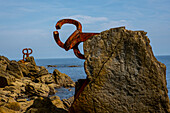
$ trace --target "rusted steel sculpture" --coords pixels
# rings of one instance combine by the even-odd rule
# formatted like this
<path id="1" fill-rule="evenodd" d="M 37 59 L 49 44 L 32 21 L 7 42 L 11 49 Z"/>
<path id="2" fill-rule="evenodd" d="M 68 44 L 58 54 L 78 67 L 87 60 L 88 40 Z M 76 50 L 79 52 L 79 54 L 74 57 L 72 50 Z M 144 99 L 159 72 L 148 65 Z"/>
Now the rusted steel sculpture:
<path id="1" fill-rule="evenodd" d="M 85 59 L 84 55 L 80 53 L 78 46 L 80 43 L 85 41 L 92 36 L 99 34 L 100 33 L 86 33 L 82 32 L 82 27 L 81 23 L 75 20 L 71 19 L 63 19 L 59 21 L 58 21 L 55 27 L 56 27 L 57 30 L 61 29 L 61 28 L 63 24 L 71 24 L 75 25 L 77 29 L 72 33 L 66 41 L 65 43 L 61 42 L 61 40 L 60 40 L 58 31 L 55 31 L 53 32 L 54 38 L 56 42 L 59 46 L 67 51 L 71 49 L 73 49 L 74 52 L 77 57 L 81 59 Z"/>
<path id="2" fill-rule="evenodd" d="M 26 48 L 22 50 L 23 56 L 23 60 L 24 62 L 26 58 L 29 57 L 30 53 L 31 55 L 32 53 L 33 52 L 31 48 Z M 26 52 L 25 53 L 25 51 L 26 51 Z M 25 58 L 25 56 L 26 56 L 26 57 Z"/>

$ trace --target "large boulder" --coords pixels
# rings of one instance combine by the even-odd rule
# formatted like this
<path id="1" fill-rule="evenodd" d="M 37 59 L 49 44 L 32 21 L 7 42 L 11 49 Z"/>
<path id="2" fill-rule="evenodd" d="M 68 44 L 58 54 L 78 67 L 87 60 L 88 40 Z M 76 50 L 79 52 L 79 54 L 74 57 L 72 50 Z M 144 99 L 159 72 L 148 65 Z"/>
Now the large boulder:
<path id="1" fill-rule="evenodd" d="M 168 92 L 166 85 L 166 66 L 162 63 L 158 61 L 153 54 L 149 39 L 144 31 L 135 31 L 127 30 L 123 27 L 115 28 L 105 31 L 98 35 L 92 37 L 85 42 L 84 43 L 84 52 L 86 60 L 85 63 L 85 70 L 87 74 L 87 79 L 83 86 L 78 92 L 70 110 L 71 113 L 75 112 L 82 113 L 121 113 L 133 113 L 135 112 L 140 113 L 155 112 L 166 113 L 170 113 L 170 107 L 169 100 L 167 92 Z"/>
<path id="2" fill-rule="evenodd" d="M 69 76 L 64 73 L 62 73 L 56 69 L 53 71 L 53 77 L 57 85 L 58 83 L 59 86 L 68 87 L 74 87 L 75 85 L 75 84 Z"/>

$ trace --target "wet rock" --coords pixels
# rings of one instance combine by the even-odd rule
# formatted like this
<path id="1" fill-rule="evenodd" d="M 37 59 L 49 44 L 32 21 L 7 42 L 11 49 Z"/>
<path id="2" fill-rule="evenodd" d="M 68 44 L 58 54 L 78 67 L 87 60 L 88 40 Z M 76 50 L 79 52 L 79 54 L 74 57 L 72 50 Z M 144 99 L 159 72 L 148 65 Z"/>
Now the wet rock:
<path id="1" fill-rule="evenodd" d="M 154 57 L 150 43 L 149 39 L 144 31 L 135 31 L 127 30 L 123 27 L 119 28 L 116 28 L 105 31 L 98 35 L 92 37 L 85 42 L 84 43 L 84 52 L 86 60 L 85 63 L 85 70 L 87 74 L 88 83 L 85 87 L 81 87 L 79 91 L 79 95 L 76 95 L 76 98 L 70 109 L 71 113 L 75 112 L 82 113 L 86 112 L 91 113 L 105 112 L 109 113 L 113 112 L 118 113 L 131 113 L 136 112 L 140 113 L 153 112 L 157 112 L 166 113 L 170 112 L 169 98 L 167 93 L 168 91 L 166 85 L 166 66 L 160 62 Z"/>
<path id="2" fill-rule="evenodd" d="M 67 66 L 70 67 L 81 67 L 77 65 L 70 65 L 72 66 Z"/>
<path id="3" fill-rule="evenodd" d="M 57 65 L 47 65 L 47 67 L 57 67 Z"/>
<path id="4" fill-rule="evenodd" d="M 75 84 L 69 76 L 65 74 L 60 72 L 59 72 L 56 68 L 53 73 L 53 77 L 57 85 L 58 83 L 60 86 L 67 87 L 74 87 L 75 85 Z"/>

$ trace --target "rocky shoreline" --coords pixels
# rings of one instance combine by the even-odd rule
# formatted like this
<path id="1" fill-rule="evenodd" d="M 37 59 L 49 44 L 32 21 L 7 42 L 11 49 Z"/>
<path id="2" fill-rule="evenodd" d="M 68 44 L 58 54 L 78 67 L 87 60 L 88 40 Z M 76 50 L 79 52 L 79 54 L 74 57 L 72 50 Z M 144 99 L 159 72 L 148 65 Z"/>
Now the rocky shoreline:
<path id="1" fill-rule="evenodd" d="M 65 74 L 60 72 L 56 69 L 55 69 L 53 73 L 49 73 L 47 69 L 43 66 L 37 66 L 34 60 L 34 57 L 27 57 L 25 62 L 21 61 L 23 60 L 17 61 L 19 62 L 13 60 L 11 61 L 7 58 L 3 56 L 0 56 L 0 113 L 21 113 L 26 112 L 24 113 L 41 112 L 63 112 L 67 112 L 69 107 L 70 107 L 74 99 L 74 97 L 67 99 L 59 100 L 61 99 L 57 96 L 52 96 L 57 92 L 56 88 L 65 87 L 73 87 L 76 85 L 75 84 L 68 75 Z"/>
<path id="2" fill-rule="evenodd" d="M 63 73 L 62 73 L 55 69 L 53 73 L 49 73 L 45 67 L 36 65 L 33 57 L 27 57 L 26 62 L 20 61 L 11 61 L 7 58 L 1 55 L 0 57 L 0 113 L 68 113 L 127 113 L 170 113 L 170 106 L 166 78 L 166 66 L 155 58 L 151 47 L 149 38 L 146 36 L 147 32 L 141 31 L 133 31 L 125 29 L 125 26 L 104 31 L 97 35 L 90 38 L 83 43 L 85 60 L 84 68 L 87 75 L 87 79 L 79 79 L 75 84 L 70 77 Z M 64 87 L 75 87 L 75 96 L 70 98 L 61 100 L 58 96 L 51 96 L 56 93 L 55 88 Z"/>

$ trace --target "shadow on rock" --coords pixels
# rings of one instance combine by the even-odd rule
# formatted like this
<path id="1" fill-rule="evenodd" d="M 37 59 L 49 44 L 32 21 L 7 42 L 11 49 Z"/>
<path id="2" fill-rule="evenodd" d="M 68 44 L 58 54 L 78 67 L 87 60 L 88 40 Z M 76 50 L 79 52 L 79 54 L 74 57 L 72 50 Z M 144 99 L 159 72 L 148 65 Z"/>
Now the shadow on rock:
<path id="1" fill-rule="evenodd" d="M 33 101 L 35 102 L 28 108 L 27 109 L 25 112 L 26 113 L 67 113 L 67 111 L 66 110 L 61 108 L 57 108 L 51 101 L 48 97 L 39 97 Z"/>

